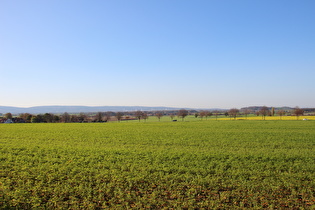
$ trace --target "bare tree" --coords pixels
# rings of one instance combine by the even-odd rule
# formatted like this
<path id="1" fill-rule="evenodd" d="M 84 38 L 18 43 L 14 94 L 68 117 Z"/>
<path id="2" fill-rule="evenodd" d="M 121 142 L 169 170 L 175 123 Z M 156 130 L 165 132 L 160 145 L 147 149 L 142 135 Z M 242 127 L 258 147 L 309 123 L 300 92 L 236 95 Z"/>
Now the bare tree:
<path id="1" fill-rule="evenodd" d="M 277 114 L 280 116 L 280 120 L 282 120 L 282 116 L 286 115 L 285 114 L 285 111 L 281 109 L 282 110 L 278 110 Z"/>
<path id="2" fill-rule="evenodd" d="M 206 111 L 206 115 L 205 116 L 207 121 L 207 118 L 212 116 L 213 115 L 212 112 L 208 111 Z"/>
<path id="3" fill-rule="evenodd" d="M 66 111 L 65 113 L 61 115 L 62 122 L 66 123 L 70 122 L 70 116 Z"/>
<path id="4" fill-rule="evenodd" d="M 159 121 L 160 121 L 161 117 L 163 117 L 164 114 L 163 113 L 159 111 L 160 112 L 156 112 L 155 114 Z"/>
<path id="5" fill-rule="evenodd" d="M 112 113 L 111 112 L 108 112 L 104 113 L 104 118 L 105 122 L 109 121 L 112 115 Z"/>
<path id="6" fill-rule="evenodd" d="M 171 120 L 173 120 L 175 116 L 172 112 L 169 116 L 170 116 Z"/>
<path id="7" fill-rule="evenodd" d="M 124 114 L 122 112 L 118 112 L 116 113 L 116 117 L 118 121 L 119 122 L 120 122 Z"/>
<path id="8" fill-rule="evenodd" d="M 87 117 L 86 114 L 85 114 L 81 112 L 78 116 L 78 121 L 82 123 L 83 122 L 87 121 Z"/>
<path id="9" fill-rule="evenodd" d="M 245 116 L 245 119 L 247 119 L 247 117 L 250 113 L 250 110 L 249 109 L 245 109 L 243 112 Z"/>
<path id="10" fill-rule="evenodd" d="M 148 118 L 148 114 L 145 112 L 143 112 L 141 118 L 144 119 L 145 123 Z"/>
<path id="11" fill-rule="evenodd" d="M 95 116 L 94 117 L 95 122 L 102 122 L 103 120 L 104 113 L 102 112 L 97 112 Z"/>
<path id="12" fill-rule="evenodd" d="M 293 112 L 296 116 L 298 121 L 299 117 L 300 116 L 304 114 L 304 110 L 300 108 L 297 106 L 296 106 Z"/>
<path id="13" fill-rule="evenodd" d="M 139 123 L 143 114 L 143 112 L 141 111 L 137 111 L 134 113 L 135 117 L 139 120 Z"/>
<path id="14" fill-rule="evenodd" d="M 213 114 L 216 118 L 216 120 L 217 120 L 219 113 L 219 111 L 218 110 L 214 110 L 213 113 Z"/>
<path id="15" fill-rule="evenodd" d="M 177 114 L 179 118 L 180 117 L 181 117 L 183 122 L 184 120 L 184 118 L 188 115 L 188 111 L 184 109 L 180 109 L 182 110 L 179 110 Z"/>
<path id="16" fill-rule="evenodd" d="M 208 114 L 207 113 L 206 111 L 201 111 L 200 114 L 201 121 L 203 118 L 204 117 Z"/>
<path id="17" fill-rule="evenodd" d="M 269 113 L 269 111 L 268 107 L 264 106 L 262 107 L 261 107 L 260 111 L 259 111 L 262 116 L 262 117 L 264 121 L 266 117 Z"/>
<path id="18" fill-rule="evenodd" d="M 232 118 L 233 116 L 234 119 L 234 121 L 239 113 L 239 110 L 237 108 L 233 108 L 228 111 L 230 112 L 228 112 L 230 117 Z"/>
<path id="19" fill-rule="evenodd" d="M 75 123 L 79 122 L 79 120 L 78 115 L 72 114 L 70 118 L 71 122 L 77 122 Z"/>

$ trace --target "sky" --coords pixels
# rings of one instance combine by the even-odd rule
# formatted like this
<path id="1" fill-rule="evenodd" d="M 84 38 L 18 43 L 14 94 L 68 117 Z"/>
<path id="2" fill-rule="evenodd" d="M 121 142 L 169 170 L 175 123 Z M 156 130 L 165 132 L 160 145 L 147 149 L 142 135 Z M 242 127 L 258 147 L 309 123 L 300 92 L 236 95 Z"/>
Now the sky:
<path id="1" fill-rule="evenodd" d="M 125 106 L 157 106 L 199 108 L 239 108 L 249 106 L 288 106 L 315 107 L 315 0 L 164 0 L 65 0 L 27 0 L 0 0 L 0 106 L 9 106 L 26 107 L 48 105 Z"/>

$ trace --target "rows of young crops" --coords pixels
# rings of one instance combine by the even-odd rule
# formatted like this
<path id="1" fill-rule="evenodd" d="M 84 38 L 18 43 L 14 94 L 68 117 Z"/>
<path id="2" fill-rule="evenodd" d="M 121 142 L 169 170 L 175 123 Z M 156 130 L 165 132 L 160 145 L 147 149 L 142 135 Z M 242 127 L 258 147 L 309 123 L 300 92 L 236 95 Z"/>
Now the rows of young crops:
<path id="1" fill-rule="evenodd" d="M 114 208 L 204 208 L 212 209 L 243 208 L 315 208 L 315 183 L 314 179 L 315 169 L 315 121 L 204 121 L 176 122 L 107 123 L 83 124 L 20 124 L 0 125 L 0 208 L 15 208 L 19 209 L 44 208 L 74 209 L 83 208 L 89 209 Z"/>

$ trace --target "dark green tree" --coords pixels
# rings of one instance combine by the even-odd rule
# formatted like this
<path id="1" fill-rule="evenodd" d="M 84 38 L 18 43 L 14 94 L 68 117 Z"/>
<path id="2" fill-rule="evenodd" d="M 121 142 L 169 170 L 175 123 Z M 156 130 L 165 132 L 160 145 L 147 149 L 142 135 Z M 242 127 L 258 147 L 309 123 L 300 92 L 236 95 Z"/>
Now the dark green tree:
<path id="1" fill-rule="evenodd" d="M 7 119 L 12 119 L 13 118 L 11 113 L 7 113 L 3 116 Z"/>
<path id="2" fill-rule="evenodd" d="M 49 113 L 45 113 L 43 116 L 43 122 L 50 123 L 52 123 L 54 118 L 54 115 Z"/>

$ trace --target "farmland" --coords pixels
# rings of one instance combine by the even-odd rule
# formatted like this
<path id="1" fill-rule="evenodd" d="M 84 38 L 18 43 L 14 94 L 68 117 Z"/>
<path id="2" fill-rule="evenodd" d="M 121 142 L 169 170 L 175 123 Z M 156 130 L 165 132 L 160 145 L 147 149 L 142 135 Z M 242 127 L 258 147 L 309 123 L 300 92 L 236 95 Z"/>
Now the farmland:
<path id="1" fill-rule="evenodd" d="M 0 124 L 0 204 L 1 208 L 24 209 L 39 208 L 46 209 L 57 208 L 61 209 L 144 208 L 207 208 L 211 209 L 274 208 L 306 209 L 315 207 L 315 165 L 315 121 L 277 120 L 195 120 L 188 118 L 186 122 L 169 122 L 165 119 L 161 122 L 150 120 L 146 122 L 78 123 Z"/>

